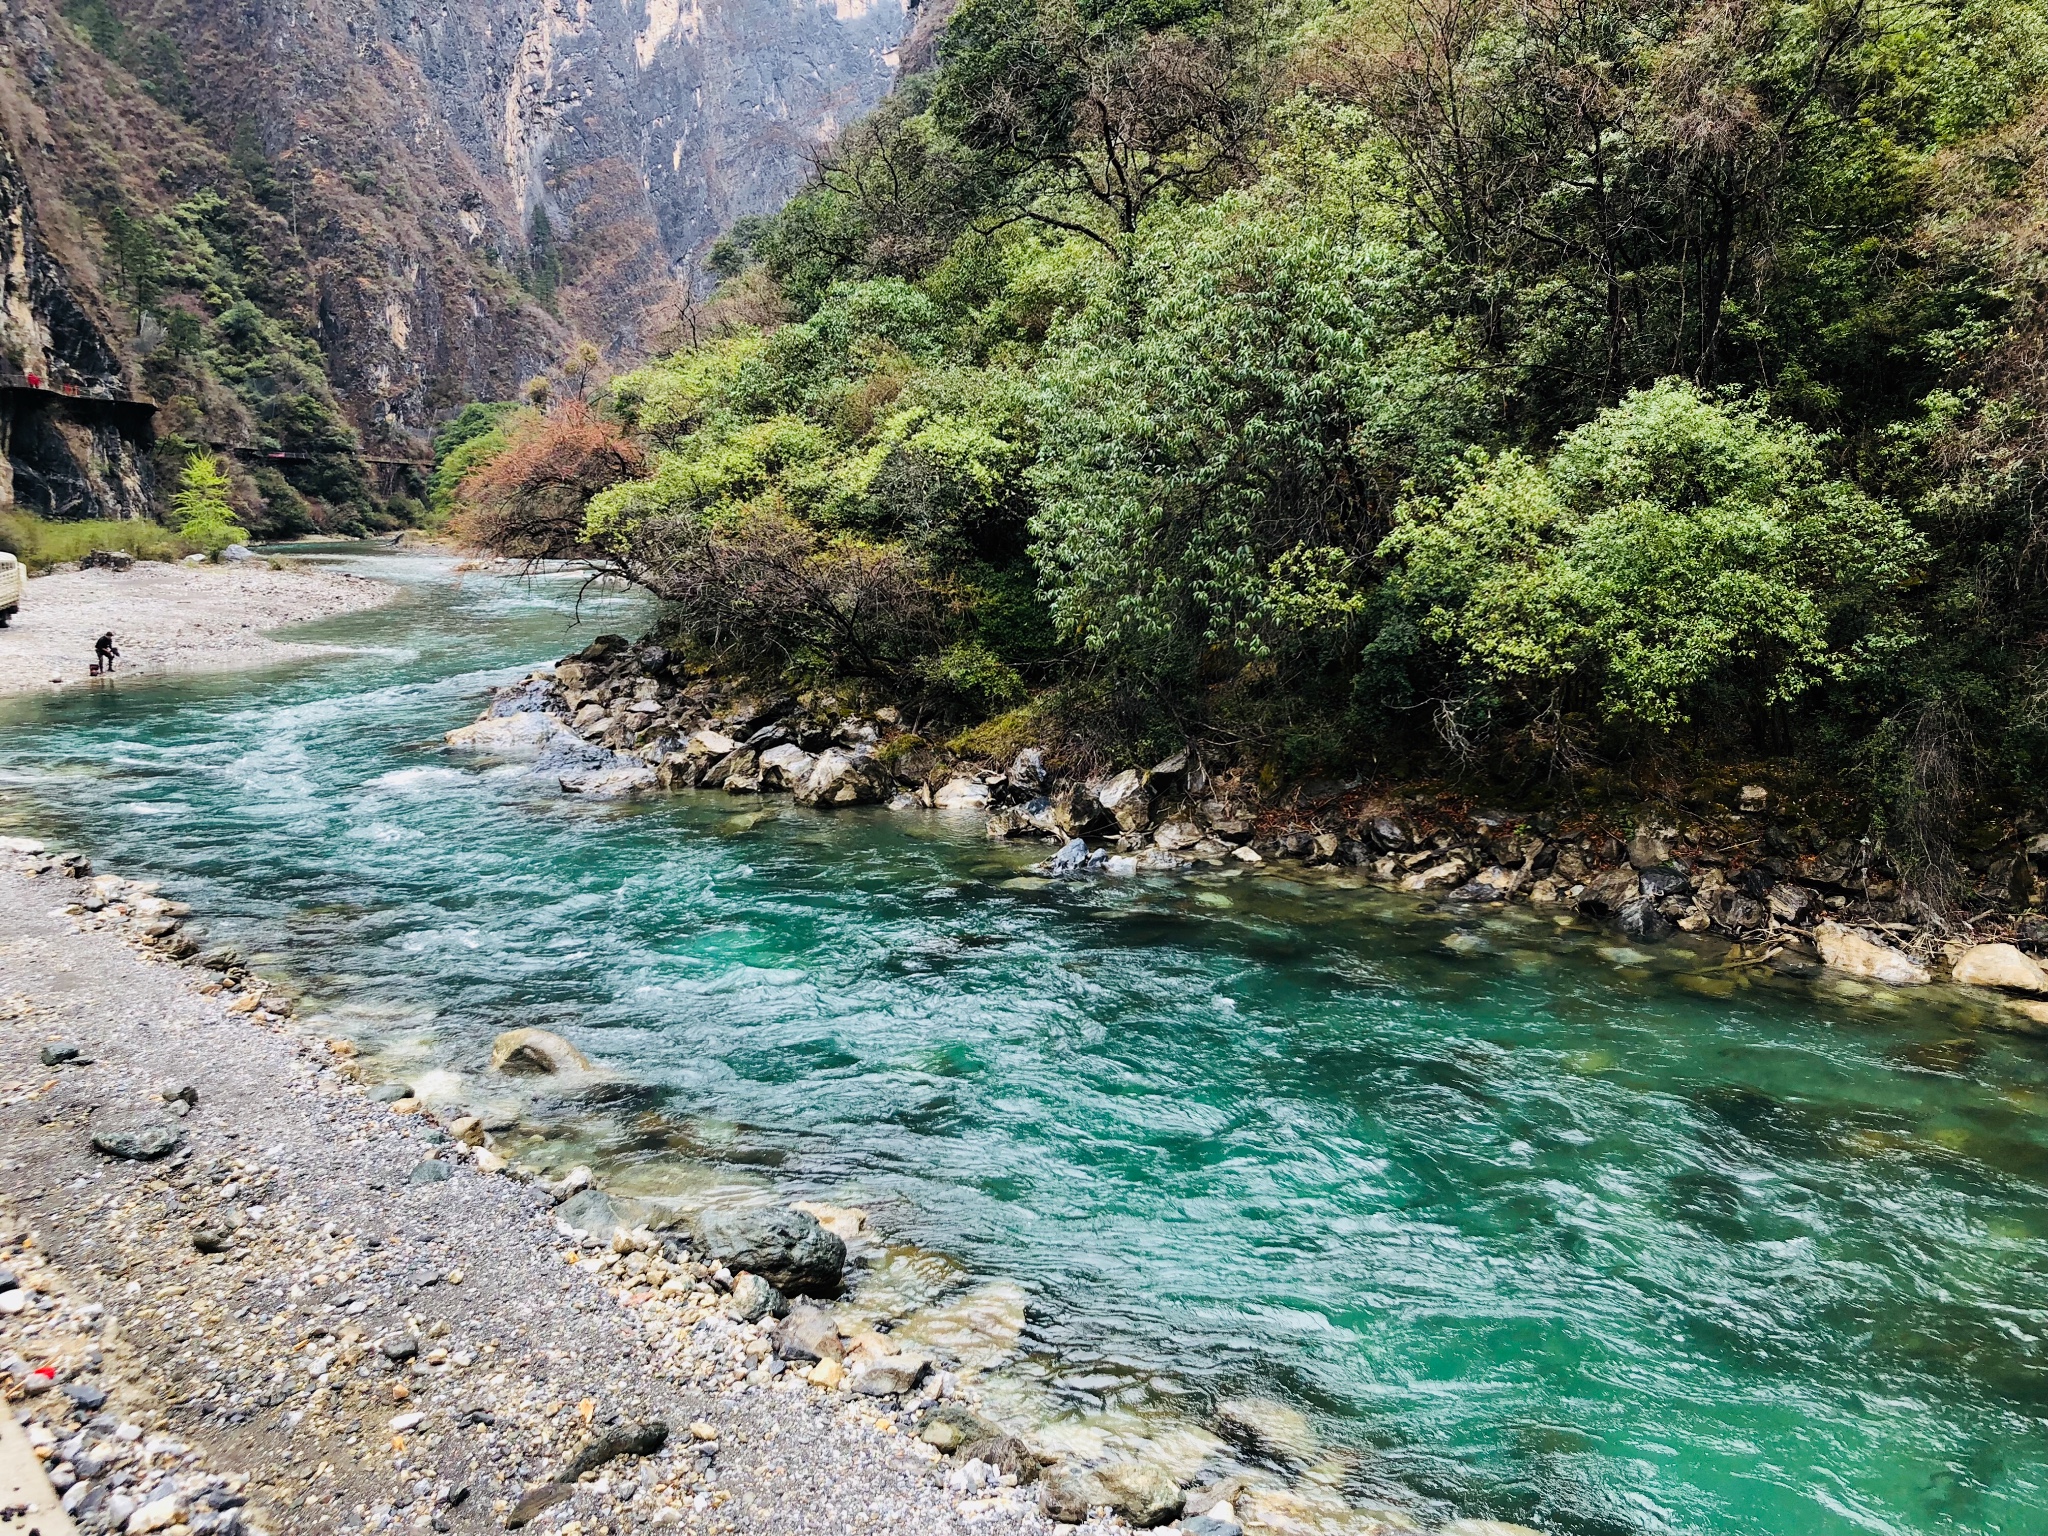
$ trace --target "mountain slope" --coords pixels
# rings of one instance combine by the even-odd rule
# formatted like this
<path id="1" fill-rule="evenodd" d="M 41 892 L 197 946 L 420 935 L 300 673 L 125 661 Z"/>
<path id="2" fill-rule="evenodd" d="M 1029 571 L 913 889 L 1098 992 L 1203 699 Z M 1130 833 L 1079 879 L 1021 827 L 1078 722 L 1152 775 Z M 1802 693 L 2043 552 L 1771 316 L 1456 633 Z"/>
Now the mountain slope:
<path id="1" fill-rule="evenodd" d="M 423 459 L 433 423 L 467 399 L 507 398 L 581 336 L 628 360 L 673 311 L 695 259 L 736 216 L 775 209 L 806 176 L 810 152 L 887 93 L 908 14 L 899 0 L 839 0 L 835 7 L 638 0 L 623 5 L 524 0 L 378 5 L 341 0 L 232 6 L 213 0 L 70 0 L 62 15 L 41 0 L 23 0 L 0 20 L 0 122 L 50 261 L 130 388 L 160 399 L 158 472 L 207 441 L 290 457 L 244 455 L 243 501 L 267 524 L 374 522 L 418 484 L 367 471 L 359 456 Z M 95 492 L 63 513 L 132 514 L 134 492 L 122 499 Z"/>

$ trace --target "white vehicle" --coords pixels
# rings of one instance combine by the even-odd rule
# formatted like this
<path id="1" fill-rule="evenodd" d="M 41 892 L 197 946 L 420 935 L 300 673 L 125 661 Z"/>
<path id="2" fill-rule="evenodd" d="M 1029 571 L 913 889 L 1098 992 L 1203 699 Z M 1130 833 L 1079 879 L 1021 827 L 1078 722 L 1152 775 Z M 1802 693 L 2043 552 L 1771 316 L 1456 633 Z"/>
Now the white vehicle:
<path id="1" fill-rule="evenodd" d="M 24 589 L 26 576 L 25 569 L 15 556 L 0 551 L 0 627 L 5 627 L 17 612 Z"/>

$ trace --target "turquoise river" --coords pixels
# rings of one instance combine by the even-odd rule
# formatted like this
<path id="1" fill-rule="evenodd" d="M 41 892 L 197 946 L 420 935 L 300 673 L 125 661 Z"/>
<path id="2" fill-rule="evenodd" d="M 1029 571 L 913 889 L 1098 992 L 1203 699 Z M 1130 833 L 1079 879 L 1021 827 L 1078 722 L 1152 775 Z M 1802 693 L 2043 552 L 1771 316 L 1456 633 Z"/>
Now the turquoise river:
<path id="1" fill-rule="evenodd" d="M 470 575 L 432 558 L 349 556 L 405 588 L 396 605 L 301 631 L 340 650 L 259 674 L 137 682 L 10 701 L 0 713 L 0 817 L 192 902 L 211 933 L 293 976 L 326 1029 L 358 1035 L 386 1071 L 480 1078 L 491 1035 L 520 1023 L 561 1030 L 617 1075 L 600 1094 L 531 1113 L 631 1190 L 728 1181 L 867 1208 L 929 1293 L 1002 1279 L 1030 1296 L 1014 1390 L 1066 1424 L 1168 1434 L 1229 1394 L 1278 1396 L 1311 1414 L 1352 1497 L 1524 1521 L 1560 1536 L 2048 1533 L 2048 1042 L 1983 1030 L 1985 1002 L 1709 971 L 1713 958 L 1675 946 L 1641 954 L 1589 923 L 1440 911 L 1307 871 L 1053 884 L 1024 875 L 1037 850 L 991 847 L 977 820 L 867 810 L 827 815 L 708 794 L 584 804 L 519 771 L 451 759 L 439 737 L 475 717 L 487 688 L 645 616 L 632 600 Z"/>

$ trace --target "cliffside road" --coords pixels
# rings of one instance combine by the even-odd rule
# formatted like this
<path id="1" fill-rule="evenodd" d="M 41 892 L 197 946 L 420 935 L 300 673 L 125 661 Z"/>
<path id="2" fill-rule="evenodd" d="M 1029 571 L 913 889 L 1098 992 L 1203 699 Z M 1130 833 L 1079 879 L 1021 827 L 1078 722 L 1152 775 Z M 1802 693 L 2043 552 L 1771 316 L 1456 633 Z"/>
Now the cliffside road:
<path id="1" fill-rule="evenodd" d="M 28 584 L 18 615 L 0 634 L 0 694 L 88 684 L 96 637 L 111 630 L 121 653 L 113 683 L 137 676 L 236 669 L 318 654 L 320 646 L 270 638 L 265 632 L 291 624 L 380 605 L 396 596 L 397 588 L 360 576 L 313 569 L 278 570 L 259 562 L 197 566 L 138 561 L 127 570 L 81 570 L 34 578 Z"/>
<path id="2" fill-rule="evenodd" d="M 617 1282 L 629 1266 L 563 1235 L 543 1189 L 465 1166 L 426 1116 L 397 1113 L 362 1092 L 343 1053 L 298 1031 L 275 993 L 220 991 L 220 973 L 173 963 L 143 942 L 144 922 L 166 905 L 136 886 L 17 851 L 0 856 L 0 1387 L 81 1530 L 283 1535 L 376 1530 L 761 1533 L 1050 1533 L 1028 1489 L 946 1488 L 940 1453 L 917 1440 L 907 1404 L 769 1375 L 743 1345 L 758 1338 L 706 1283 L 678 1309 Z"/>

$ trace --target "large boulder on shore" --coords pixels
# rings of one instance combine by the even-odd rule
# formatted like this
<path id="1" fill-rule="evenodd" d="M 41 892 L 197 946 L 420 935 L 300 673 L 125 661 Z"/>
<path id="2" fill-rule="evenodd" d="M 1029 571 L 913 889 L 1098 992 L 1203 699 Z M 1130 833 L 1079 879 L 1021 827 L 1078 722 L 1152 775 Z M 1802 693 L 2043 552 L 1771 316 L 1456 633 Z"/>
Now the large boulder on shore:
<path id="1" fill-rule="evenodd" d="M 1151 822 L 1152 798 L 1145 775 L 1137 769 L 1127 769 L 1112 777 L 1097 790 L 1097 802 L 1113 816 L 1121 831 L 1138 832 L 1145 830 Z"/>
<path id="2" fill-rule="evenodd" d="M 1896 986 L 1928 984 L 1932 977 L 1927 968 L 1900 950 L 1868 939 L 1839 923 L 1824 922 L 1815 929 L 1815 940 L 1825 966 L 1848 975 Z"/>
<path id="3" fill-rule="evenodd" d="M 545 714 L 524 712 L 505 716 L 488 716 L 470 725 L 446 732 L 444 740 L 452 750 L 482 753 L 509 759 L 536 758 L 560 737 L 574 737 L 558 721 Z"/>
<path id="4" fill-rule="evenodd" d="M 557 1073 L 591 1070 L 591 1062 L 576 1048 L 556 1033 L 536 1028 L 523 1028 L 501 1033 L 493 1042 L 491 1064 L 494 1070 Z"/>
<path id="5" fill-rule="evenodd" d="M 985 810 L 991 805 L 992 796 L 989 787 L 978 778 L 957 775 L 933 793 L 933 806 L 937 809 Z"/>
<path id="6" fill-rule="evenodd" d="M 844 1242 L 807 1213 L 783 1207 L 748 1207 L 706 1210 L 696 1221 L 697 1238 L 707 1256 L 734 1272 L 749 1271 L 763 1277 L 788 1296 L 835 1297 L 840 1293 L 847 1253 Z"/>
<path id="7" fill-rule="evenodd" d="M 790 742 L 770 747 L 761 752 L 758 763 L 761 789 L 794 790 L 802 785 L 809 776 L 817 759 L 795 743 Z"/>
<path id="8" fill-rule="evenodd" d="M 1039 1512 L 1049 1521 L 1078 1526 L 1086 1521 L 1092 1508 L 1107 1507 L 1123 1517 L 1133 1528 L 1148 1529 L 1169 1523 L 1183 1512 L 1183 1494 L 1173 1478 L 1157 1467 L 1135 1462 L 1123 1462 L 1100 1468 L 1060 1467 L 1046 1473 L 1041 1482 Z"/>
<path id="9" fill-rule="evenodd" d="M 878 803 L 894 789 L 888 770 L 871 758 L 847 753 L 835 748 L 829 748 L 817 756 L 804 780 L 793 791 L 798 804 L 823 808 Z"/>
<path id="10" fill-rule="evenodd" d="M 1952 976 L 1955 983 L 2029 993 L 2048 991 L 2048 977 L 2034 960 L 2013 945 L 2002 943 L 1975 945 L 1964 952 L 1953 965 Z"/>

